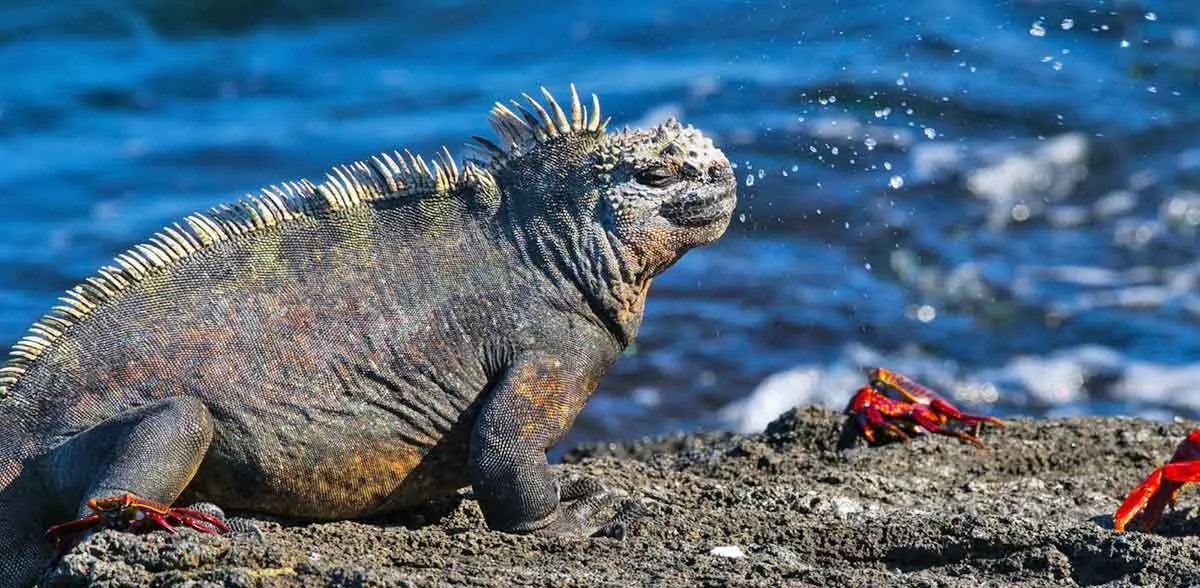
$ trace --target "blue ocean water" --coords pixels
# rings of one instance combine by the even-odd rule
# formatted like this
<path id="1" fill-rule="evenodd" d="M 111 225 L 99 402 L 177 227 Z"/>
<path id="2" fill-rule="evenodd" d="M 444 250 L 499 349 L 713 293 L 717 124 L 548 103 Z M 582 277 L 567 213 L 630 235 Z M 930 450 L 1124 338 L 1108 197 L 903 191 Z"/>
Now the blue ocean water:
<path id="1" fill-rule="evenodd" d="M 731 231 L 718 244 L 692 253 L 655 283 L 642 336 L 601 387 L 568 441 L 621 438 L 700 426 L 754 429 L 794 403 L 844 404 L 868 364 L 892 366 L 942 391 L 965 407 L 1003 415 L 1124 414 L 1200 418 L 1200 9 L 1188 1 L 898 0 L 824 2 L 430 2 L 305 0 L 246 4 L 227 0 L 80 0 L 60 3 L 6 2 L 0 8 L 0 339 L 11 343 L 67 289 L 151 232 L 183 216 L 283 179 L 320 176 L 328 166 L 402 146 L 426 153 L 488 131 L 484 118 L 491 103 L 545 86 L 563 94 L 570 82 L 597 94 L 616 124 L 646 124 L 676 115 L 714 135 L 738 167 L 742 201 Z"/>

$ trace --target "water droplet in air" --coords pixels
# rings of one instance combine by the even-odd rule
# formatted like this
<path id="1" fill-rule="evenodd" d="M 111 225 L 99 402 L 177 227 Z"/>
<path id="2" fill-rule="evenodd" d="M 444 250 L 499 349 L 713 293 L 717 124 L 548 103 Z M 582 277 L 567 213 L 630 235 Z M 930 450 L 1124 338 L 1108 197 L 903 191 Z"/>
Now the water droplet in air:
<path id="1" fill-rule="evenodd" d="M 877 141 L 874 139 L 869 137 L 864 140 L 864 144 L 868 150 L 873 150 L 877 145 Z"/>
<path id="2" fill-rule="evenodd" d="M 874 111 L 874 116 L 877 118 L 884 118 L 888 117 L 891 113 L 891 107 L 886 107 L 888 108 L 878 109 Z"/>
<path id="3" fill-rule="evenodd" d="M 1130 45 L 1129 41 L 1123 39 L 1120 43 L 1120 47 L 1123 48 L 1128 48 Z"/>
<path id="4" fill-rule="evenodd" d="M 1043 23 L 1040 21 L 1035 21 L 1030 27 L 1029 34 L 1036 37 L 1044 37 L 1046 33 Z"/>
<path id="5" fill-rule="evenodd" d="M 927 138 L 932 140 L 936 138 L 937 134 L 935 129 L 931 127 L 924 128 L 924 133 Z"/>
<path id="6" fill-rule="evenodd" d="M 754 186 L 755 180 L 754 175 L 750 174 L 747 174 L 745 178 L 745 185 L 748 187 Z"/>
<path id="7" fill-rule="evenodd" d="M 1145 15 L 1145 19 L 1148 21 L 1157 21 L 1157 14 L 1154 12 L 1147 12 Z"/>
<path id="8" fill-rule="evenodd" d="M 929 305 L 923 305 L 918 308 L 916 315 L 919 321 L 926 323 L 930 322 L 936 318 L 936 309 Z"/>
<path id="9" fill-rule="evenodd" d="M 1018 222 L 1023 222 L 1029 219 L 1031 215 L 1030 208 L 1024 204 L 1017 204 L 1011 208 L 1011 217 Z"/>
<path id="10" fill-rule="evenodd" d="M 1074 20 L 1070 18 L 1064 18 L 1061 23 L 1062 30 L 1071 30 L 1074 26 Z"/>
<path id="11" fill-rule="evenodd" d="M 894 189 L 898 189 L 902 187 L 904 183 L 904 181 L 902 177 L 898 175 L 894 175 L 890 177 L 889 183 L 890 187 Z"/>
<path id="12" fill-rule="evenodd" d="M 871 263 L 868 262 L 864 264 L 864 268 L 868 271 L 872 271 L 872 267 Z"/>
<path id="13" fill-rule="evenodd" d="M 889 172 L 892 168 L 892 164 L 889 162 L 884 162 L 883 166 L 885 170 L 889 170 Z"/>
<path id="14" fill-rule="evenodd" d="M 745 213 L 741 213 L 738 217 L 739 222 L 743 223 L 746 221 L 746 217 Z"/>

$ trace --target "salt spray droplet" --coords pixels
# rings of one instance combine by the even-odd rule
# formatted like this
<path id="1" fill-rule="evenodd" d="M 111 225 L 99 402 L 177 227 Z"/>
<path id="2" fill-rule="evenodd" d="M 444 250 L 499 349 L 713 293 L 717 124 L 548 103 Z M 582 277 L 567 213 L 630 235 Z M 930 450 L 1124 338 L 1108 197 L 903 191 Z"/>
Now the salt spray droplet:
<path id="1" fill-rule="evenodd" d="M 898 175 L 894 175 L 890 177 L 889 183 L 890 187 L 894 189 L 898 189 L 902 187 L 904 183 L 904 181 L 902 177 Z"/>
<path id="2" fill-rule="evenodd" d="M 1035 21 L 1030 27 L 1029 34 L 1036 37 L 1043 37 L 1046 35 L 1046 31 L 1042 22 L 1040 21 Z"/>
<path id="3" fill-rule="evenodd" d="M 748 187 L 754 186 L 755 182 L 755 177 L 751 174 L 747 174 L 745 178 L 745 185 Z"/>
<path id="4" fill-rule="evenodd" d="M 937 134 L 935 129 L 931 127 L 924 128 L 924 134 L 927 138 L 931 140 L 936 138 Z"/>

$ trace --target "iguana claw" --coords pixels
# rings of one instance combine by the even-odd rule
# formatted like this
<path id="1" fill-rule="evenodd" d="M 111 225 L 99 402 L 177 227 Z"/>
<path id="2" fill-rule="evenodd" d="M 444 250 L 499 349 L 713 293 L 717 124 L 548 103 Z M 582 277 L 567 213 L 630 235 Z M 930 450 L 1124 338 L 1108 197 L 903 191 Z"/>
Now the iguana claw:
<path id="1" fill-rule="evenodd" d="M 133 532 L 148 531 L 157 528 L 174 533 L 177 526 L 188 527 L 207 534 L 228 533 L 228 526 L 218 517 L 193 508 L 172 507 L 129 494 L 115 496 L 88 500 L 87 506 L 94 513 L 80 518 L 51 526 L 45 533 L 56 549 L 61 547 L 62 541 L 66 536 L 76 536 L 97 526 Z"/>
<path id="2" fill-rule="evenodd" d="M 627 498 L 624 492 L 609 489 L 593 476 L 565 473 L 558 478 L 560 505 L 547 519 L 533 523 L 533 528 L 523 530 L 538 535 L 574 538 L 593 537 L 624 538 L 631 523 L 641 517 L 644 510 L 638 501 Z"/>

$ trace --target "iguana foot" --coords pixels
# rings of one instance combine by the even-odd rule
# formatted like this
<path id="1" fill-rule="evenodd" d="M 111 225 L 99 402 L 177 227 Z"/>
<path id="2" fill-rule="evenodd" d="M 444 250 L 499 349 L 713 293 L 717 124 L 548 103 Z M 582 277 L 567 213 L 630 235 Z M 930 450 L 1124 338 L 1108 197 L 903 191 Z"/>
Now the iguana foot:
<path id="1" fill-rule="evenodd" d="M 229 528 L 220 517 L 194 508 L 172 507 L 129 494 L 89 500 L 87 506 L 92 510 L 92 514 L 70 521 L 51 526 L 47 531 L 47 536 L 56 549 L 61 549 L 64 537 L 76 537 L 97 527 L 135 532 L 148 531 L 156 528 L 174 532 L 177 526 L 189 527 L 203 533 L 214 534 L 228 532 Z"/>
<path id="2" fill-rule="evenodd" d="M 242 516 L 228 516 L 223 509 L 211 502 L 197 502 L 190 504 L 187 508 L 211 515 L 224 523 L 227 528 L 227 532 L 232 535 L 248 535 L 258 540 L 265 540 L 266 536 L 259 524 L 254 519 Z"/>
<path id="3" fill-rule="evenodd" d="M 641 504 L 637 501 L 626 497 L 624 493 L 609 490 L 595 477 L 567 472 L 558 478 L 560 504 L 557 510 L 541 521 L 541 525 L 532 530 L 533 534 L 546 536 L 581 537 L 606 537 L 623 539 L 630 523 L 640 517 L 643 511 Z M 615 515 L 607 516 L 614 511 Z"/>

